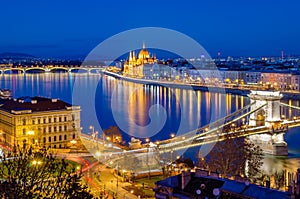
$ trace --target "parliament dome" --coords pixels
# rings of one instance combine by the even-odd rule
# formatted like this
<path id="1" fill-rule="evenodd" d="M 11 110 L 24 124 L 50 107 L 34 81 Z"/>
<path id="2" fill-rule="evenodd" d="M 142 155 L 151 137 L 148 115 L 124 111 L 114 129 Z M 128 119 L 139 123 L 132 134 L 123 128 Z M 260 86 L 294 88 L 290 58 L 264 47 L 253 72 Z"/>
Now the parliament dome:
<path id="1" fill-rule="evenodd" d="M 150 55 L 148 51 L 144 48 L 139 52 L 138 58 L 141 59 L 150 58 Z"/>

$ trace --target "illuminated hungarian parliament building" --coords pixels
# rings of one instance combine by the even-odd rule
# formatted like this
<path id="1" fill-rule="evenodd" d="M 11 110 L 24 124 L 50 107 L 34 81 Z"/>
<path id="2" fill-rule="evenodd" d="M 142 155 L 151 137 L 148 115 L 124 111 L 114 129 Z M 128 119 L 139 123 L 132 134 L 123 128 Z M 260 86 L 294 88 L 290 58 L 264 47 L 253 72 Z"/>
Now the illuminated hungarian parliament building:
<path id="1" fill-rule="evenodd" d="M 124 64 L 123 73 L 123 75 L 131 77 L 142 78 L 146 78 L 151 76 L 152 78 L 156 76 L 156 71 L 158 71 L 154 68 L 159 68 L 161 67 L 157 64 L 157 60 L 155 55 L 150 56 L 150 54 L 147 50 L 145 46 L 145 44 L 143 44 L 143 46 L 138 55 L 139 56 L 136 56 L 135 51 L 130 51 L 128 59 Z"/>

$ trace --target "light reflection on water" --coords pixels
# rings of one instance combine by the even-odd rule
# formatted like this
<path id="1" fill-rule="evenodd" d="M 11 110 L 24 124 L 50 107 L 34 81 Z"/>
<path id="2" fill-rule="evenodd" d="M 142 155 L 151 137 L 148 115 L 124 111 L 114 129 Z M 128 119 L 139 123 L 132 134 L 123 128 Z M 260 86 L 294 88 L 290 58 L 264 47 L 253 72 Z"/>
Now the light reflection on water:
<path id="1" fill-rule="evenodd" d="M 164 107 L 167 118 L 165 123 L 159 132 L 153 136 L 152 141 L 169 138 L 170 133 L 178 131 L 180 122 L 185 121 L 186 129 L 193 130 L 197 126 L 202 126 L 224 115 L 241 108 L 249 103 L 249 99 L 246 97 L 227 94 L 223 94 L 203 92 L 198 91 L 194 93 L 190 90 L 172 89 L 160 86 L 153 86 L 149 85 L 145 86 L 119 80 L 98 74 L 71 74 L 67 73 L 63 74 L 41 73 L 43 74 L 7 75 L 0 75 L 0 88 L 7 88 L 12 90 L 13 97 L 30 96 L 42 96 L 55 98 L 59 98 L 72 104 L 72 89 L 80 90 L 82 94 L 79 105 L 82 109 L 81 116 L 83 132 L 89 132 L 89 125 L 104 129 L 116 124 L 112 112 L 111 104 L 112 104 L 111 98 L 113 90 L 117 88 L 116 94 L 117 98 L 116 110 L 123 114 L 128 114 L 126 117 L 130 118 L 132 123 L 128 123 L 130 130 L 134 134 L 137 126 L 145 126 L 150 124 L 149 110 L 152 105 L 158 104 Z M 276 170 L 286 169 L 290 171 L 296 171 L 300 166 L 300 158 L 299 160 L 300 148 L 299 143 L 300 137 L 299 128 L 289 130 L 285 137 L 289 147 L 289 158 L 269 157 L 268 155 L 265 159 L 264 169 L 268 172 Z M 299 112 L 285 108 L 281 109 L 282 113 L 288 117 Z M 295 100 L 286 100 L 285 103 L 292 104 L 299 107 L 299 101 Z M 155 117 L 160 118 L 162 113 L 157 108 L 153 113 Z M 89 88 L 97 88 L 97 93 L 93 94 L 89 93 Z M 96 110 L 97 118 L 91 118 L 90 113 Z M 95 100 L 95 107 L 90 107 L 88 101 Z M 130 90 L 133 94 L 129 96 L 129 90 L 121 89 L 120 85 Z M 212 106 L 216 112 L 212 119 Z M 192 148 L 187 153 L 196 152 Z M 140 137 L 147 137 L 139 132 Z M 73 85 L 76 79 L 76 88 Z M 130 135 L 124 137 L 128 139 Z"/>

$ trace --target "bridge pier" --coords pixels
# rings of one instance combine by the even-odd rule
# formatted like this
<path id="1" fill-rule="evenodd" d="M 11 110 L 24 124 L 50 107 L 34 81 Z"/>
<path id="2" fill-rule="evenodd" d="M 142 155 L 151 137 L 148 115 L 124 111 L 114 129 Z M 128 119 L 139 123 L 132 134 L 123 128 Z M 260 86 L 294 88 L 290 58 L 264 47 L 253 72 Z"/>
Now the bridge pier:
<path id="1" fill-rule="evenodd" d="M 279 156 L 287 156 L 288 154 L 288 146 L 286 142 L 284 140 L 283 136 L 285 132 L 283 132 L 281 133 L 272 135 L 268 134 L 252 135 L 248 137 L 250 141 L 257 145 L 262 149 L 265 154 Z"/>
<path id="2" fill-rule="evenodd" d="M 279 91 L 250 91 L 252 92 L 248 95 L 250 98 L 252 104 L 253 102 L 253 106 L 251 106 L 251 110 L 255 110 L 259 107 L 263 107 L 260 110 L 255 112 L 250 115 L 249 126 L 264 126 L 269 129 L 269 133 L 249 136 L 250 140 L 261 147 L 265 154 L 268 154 L 282 156 L 288 156 L 288 146 L 284 139 L 284 135 L 288 129 L 284 124 L 283 126 L 280 111 L 280 100 L 282 96 Z"/>

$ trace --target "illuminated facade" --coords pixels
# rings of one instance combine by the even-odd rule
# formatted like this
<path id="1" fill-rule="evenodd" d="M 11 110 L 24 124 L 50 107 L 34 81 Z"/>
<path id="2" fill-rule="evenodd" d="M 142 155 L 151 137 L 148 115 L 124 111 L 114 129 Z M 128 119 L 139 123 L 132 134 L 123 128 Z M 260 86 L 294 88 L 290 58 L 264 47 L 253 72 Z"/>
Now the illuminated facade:
<path id="1" fill-rule="evenodd" d="M 13 147 L 15 145 L 24 146 L 32 145 L 41 147 L 60 148 L 69 148 L 78 138 L 80 131 L 80 106 L 72 106 L 72 105 L 57 99 L 52 99 L 40 97 L 22 97 L 24 98 L 10 99 L 0 101 L 0 137 L 1 143 L 9 147 Z"/>
<path id="2" fill-rule="evenodd" d="M 286 132 L 286 126 L 282 124 L 282 121 L 280 113 L 280 99 L 284 96 L 278 91 L 250 91 L 252 92 L 248 95 L 251 101 L 251 111 L 254 111 L 254 112 L 250 114 L 249 122 L 249 126 L 264 126 L 270 129 L 270 133 L 266 134 L 260 134 L 248 136 L 251 141 L 260 146 L 263 151 L 268 154 L 287 156 L 288 152 L 287 144 L 284 140 L 284 135 Z M 255 111 L 260 107 L 263 107 L 259 111 Z"/>
<path id="3" fill-rule="evenodd" d="M 157 62 L 155 55 L 151 56 L 150 55 L 145 46 L 145 44 L 143 44 L 143 46 L 141 50 L 138 55 L 138 56 L 135 55 L 135 51 L 130 51 L 128 59 L 124 64 L 123 75 L 141 78 L 145 77 L 144 76 L 144 68 L 146 64 L 153 64 Z"/>

